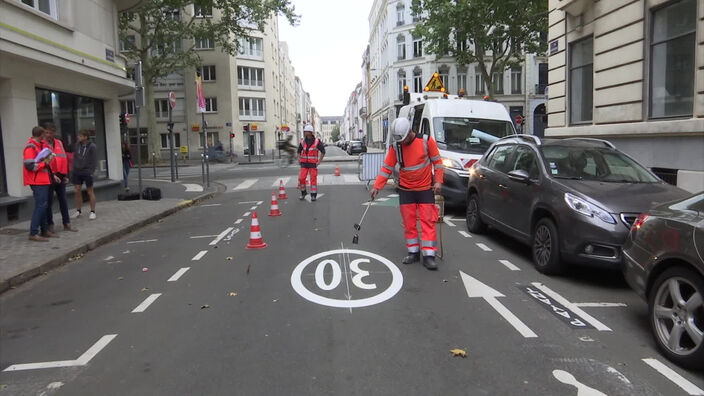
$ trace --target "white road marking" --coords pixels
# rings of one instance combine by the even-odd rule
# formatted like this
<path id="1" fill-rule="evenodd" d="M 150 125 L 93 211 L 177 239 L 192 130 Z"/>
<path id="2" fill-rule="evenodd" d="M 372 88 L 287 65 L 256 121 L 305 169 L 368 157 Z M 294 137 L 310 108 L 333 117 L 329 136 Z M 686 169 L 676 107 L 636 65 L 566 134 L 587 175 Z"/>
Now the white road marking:
<path id="1" fill-rule="evenodd" d="M 484 251 L 489 252 L 494 251 L 486 245 L 482 243 L 477 243 L 476 245 Z"/>
<path id="2" fill-rule="evenodd" d="M 116 257 L 112 256 L 109 256 L 105 258 L 104 261 L 109 261 L 114 259 Z"/>
<path id="3" fill-rule="evenodd" d="M 643 361 L 671 381 L 677 385 L 690 395 L 704 395 L 704 391 L 668 367 L 664 364 L 657 360 L 652 358 L 644 358 Z"/>
<path id="4" fill-rule="evenodd" d="M 285 178 L 281 178 L 276 180 L 272 185 L 272 187 L 279 187 L 280 185 L 280 183 L 281 181 L 284 186 L 289 182 L 290 178 L 291 177 L 287 177 Z"/>
<path id="5" fill-rule="evenodd" d="M 158 241 L 158 239 L 157 239 L 152 239 L 148 240 L 144 240 L 132 241 L 128 241 L 127 244 L 147 243 L 154 242 Z"/>
<path id="6" fill-rule="evenodd" d="M 215 245 L 223 238 L 235 228 L 232 227 L 228 227 L 228 228 L 219 234 L 214 240 L 209 243 L 210 246 L 214 246 Z"/>
<path id="7" fill-rule="evenodd" d="M 181 276 L 191 268 L 189 267 L 186 267 L 179 269 L 172 277 L 168 279 L 168 282 L 173 282 L 178 281 Z"/>
<path id="8" fill-rule="evenodd" d="M 161 296 L 161 293 L 156 293 L 149 296 L 131 312 L 134 313 L 140 313 L 145 311 L 157 298 Z"/>
<path id="9" fill-rule="evenodd" d="M 451 222 L 450 219 L 450 218 L 444 216 L 443 218 L 443 222 L 449 226 L 451 227 L 455 227 L 456 225 Z"/>
<path id="10" fill-rule="evenodd" d="M 202 235 L 200 236 L 191 236 L 190 239 L 199 239 L 212 238 L 218 236 L 216 235 Z"/>
<path id="11" fill-rule="evenodd" d="M 186 188 L 185 192 L 202 192 L 204 191 L 202 186 L 198 184 L 181 184 Z"/>
<path id="12" fill-rule="evenodd" d="M 576 379 L 571 373 L 561 370 L 553 370 L 552 374 L 558 381 L 564 384 L 574 386 L 577 390 L 577 396 L 607 396 L 606 394 L 588 386 L 576 380 Z"/>
<path id="13" fill-rule="evenodd" d="M 192 261 L 197 261 L 201 259 L 202 257 L 206 255 L 208 251 L 204 250 L 202 251 L 201 251 L 192 258 Z"/>
<path id="14" fill-rule="evenodd" d="M 258 205 L 262 205 L 263 201 L 257 201 L 256 204 Z"/>
<path id="15" fill-rule="evenodd" d="M 240 183 L 240 184 L 233 188 L 234 191 L 247 189 L 248 188 L 255 184 L 258 180 L 259 179 L 249 179 Z"/>
<path id="16" fill-rule="evenodd" d="M 257 206 L 254 206 L 250 208 L 250 211 L 255 211 L 257 208 Z"/>
<path id="17" fill-rule="evenodd" d="M 383 197 L 381 198 L 376 198 L 375 201 L 382 202 L 388 201 L 391 198 Z"/>
<path id="18" fill-rule="evenodd" d="M 359 182 L 359 178 L 357 175 L 349 174 L 345 174 L 341 175 L 343 176 L 345 183 L 355 183 Z"/>
<path id="19" fill-rule="evenodd" d="M 223 204 L 207 204 L 203 205 L 200 205 L 200 207 L 213 207 L 220 206 Z"/>
<path id="20" fill-rule="evenodd" d="M 261 201 L 245 201 L 243 202 L 238 202 L 238 204 L 259 204 L 257 205 L 261 204 Z"/>
<path id="21" fill-rule="evenodd" d="M 459 233 L 460 234 L 466 238 L 472 238 L 472 236 L 468 233 L 465 231 L 458 231 Z"/>
<path id="22" fill-rule="evenodd" d="M 239 228 L 235 228 L 230 232 L 224 240 L 229 242 L 235 234 L 237 234 L 240 230 Z"/>
<path id="23" fill-rule="evenodd" d="M 520 271 L 520 269 L 509 261 L 507 260 L 500 260 L 498 261 L 512 271 Z"/>
<path id="24" fill-rule="evenodd" d="M 105 335 L 76 360 L 70 360 L 46 362 L 11 365 L 2 371 L 15 371 L 37 369 L 66 367 L 79 366 L 83 366 L 89 363 L 92 358 L 94 357 L 118 335 L 116 334 L 112 334 L 108 335 Z"/>
<path id="25" fill-rule="evenodd" d="M 575 306 L 582 307 L 596 307 L 594 308 L 603 307 L 627 307 L 627 304 L 623 303 L 608 303 L 598 302 L 596 303 L 574 303 Z"/>
<path id="26" fill-rule="evenodd" d="M 243 217 L 247 217 L 251 215 L 251 212 L 245 212 L 243 215 Z"/>
<path id="27" fill-rule="evenodd" d="M 235 224 L 239 224 L 244 220 L 240 218 L 241 219 L 237 219 L 234 223 Z"/>
<path id="28" fill-rule="evenodd" d="M 459 270 L 469 298 L 482 298 L 506 320 L 525 338 L 535 338 L 539 336 L 529 328 L 517 317 L 497 300 L 498 297 L 505 297 L 503 294 L 474 278 Z"/>
<path id="29" fill-rule="evenodd" d="M 563 306 L 579 316 L 595 328 L 600 331 L 612 331 L 611 329 L 590 315 L 585 312 L 574 304 L 570 302 L 566 299 L 560 295 L 539 282 L 534 282 L 531 284 L 553 299 L 563 305 Z"/>
<path id="30" fill-rule="evenodd" d="M 399 195 L 397 194 L 389 194 L 388 197 L 390 198 L 399 197 Z"/>

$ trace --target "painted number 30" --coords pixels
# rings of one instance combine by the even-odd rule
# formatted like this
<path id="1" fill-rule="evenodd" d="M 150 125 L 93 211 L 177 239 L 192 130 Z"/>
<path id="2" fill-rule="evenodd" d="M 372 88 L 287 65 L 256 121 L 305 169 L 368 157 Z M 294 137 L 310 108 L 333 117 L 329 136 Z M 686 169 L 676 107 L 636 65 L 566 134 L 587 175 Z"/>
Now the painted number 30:
<path id="1" fill-rule="evenodd" d="M 315 281 L 317 286 L 321 289 L 327 291 L 335 289 L 340 285 L 342 278 L 342 271 L 339 263 L 331 259 L 325 259 L 317 265 L 315 273 Z M 349 265 L 351 272 L 355 274 L 352 277 L 352 283 L 358 288 L 366 290 L 372 290 L 377 288 L 376 284 L 372 283 L 366 283 L 362 280 L 370 274 L 368 271 L 363 270 L 359 268 L 360 263 L 365 263 L 369 264 L 370 260 L 366 258 L 360 258 L 352 261 Z M 332 277 L 329 283 L 326 283 L 324 275 L 327 266 L 330 266 L 332 273 Z"/>

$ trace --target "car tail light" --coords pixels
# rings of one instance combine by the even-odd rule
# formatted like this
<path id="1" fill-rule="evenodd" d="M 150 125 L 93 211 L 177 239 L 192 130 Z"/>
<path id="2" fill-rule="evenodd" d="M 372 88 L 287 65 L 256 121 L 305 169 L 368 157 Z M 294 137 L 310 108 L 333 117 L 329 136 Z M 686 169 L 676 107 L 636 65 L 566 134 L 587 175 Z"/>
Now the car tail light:
<path id="1" fill-rule="evenodd" d="M 636 230 L 640 229 L 642 225 L 646 220 L 649 216 L 648 214 L 640 214 L 634 222 L 632 226 L 632 229 L 636 229 Z"/>
<path id="2" fill-rule="evenodd" d="M 472 167 L 478 160 L 476 159 L 471 159 L 466 163 L 464 167 L 468 169 Z"/>

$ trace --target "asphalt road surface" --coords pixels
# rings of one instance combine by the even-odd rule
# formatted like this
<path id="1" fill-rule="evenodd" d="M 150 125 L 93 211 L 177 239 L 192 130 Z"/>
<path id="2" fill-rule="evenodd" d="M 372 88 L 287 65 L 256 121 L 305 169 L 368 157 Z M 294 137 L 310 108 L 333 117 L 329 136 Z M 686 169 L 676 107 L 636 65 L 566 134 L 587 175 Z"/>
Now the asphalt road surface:
<path id="1" fill-rule="evenodd" d="M 322 167 L 318 202 L 297 200 L 295 168 L 278 169 L 272 165 L 223 167 L 213 174 L 224 193 L 91 252 L 59 269 L 0 296 L 0 395 L 517 395 L 702 395 L 704 375 L 679 369 L 658 354 L 647 327 L 647 307 L 625 284 L 620 273 L 581 267 L 562 277 L 545 277 L 532 268 L 528 249 L 498 234 L 468 235 L 460 211 L 451 212 L 442 228 L 444 249 L 439 271 L 429 272 L 419 264 L 403 265 L 404 242 L 394 189 L 388 186 L 371 207 L 359 233 L 359 245 L 352 245 L 353 224 L 358 222 L 369 194 L 356 178 L 356 164 L 341 164 L 342 176 L 333 176 L 334 164 Z M 289 199 L 278 201 L 282 217 L 269 217 L 270 198 L 280 179 L 285 181 Z M 265 249 L 249 250 L 251 212 L 257 212 Z"/>

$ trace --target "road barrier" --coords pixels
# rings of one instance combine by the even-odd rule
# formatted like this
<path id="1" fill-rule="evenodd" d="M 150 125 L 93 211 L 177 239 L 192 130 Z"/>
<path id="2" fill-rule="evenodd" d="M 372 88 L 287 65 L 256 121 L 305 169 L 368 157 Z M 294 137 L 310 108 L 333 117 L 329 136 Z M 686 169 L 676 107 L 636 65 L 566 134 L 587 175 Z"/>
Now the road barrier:
<path id="1" fill-rule="evenodd" d="M 358 176 L 360 181 L 367 181 L 367 189 L 369 186 L 370 182 L 374 181 L 379 173 L 381 168 L 384 163 L 385 153 L 381 152 L 377 153 L 361 153 L 358 164 Z"/>

